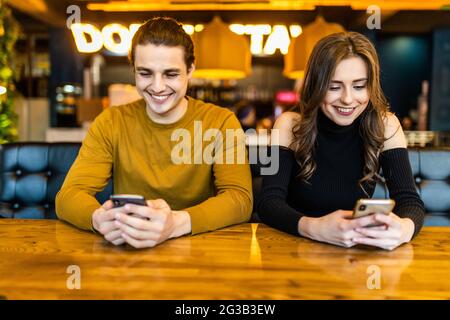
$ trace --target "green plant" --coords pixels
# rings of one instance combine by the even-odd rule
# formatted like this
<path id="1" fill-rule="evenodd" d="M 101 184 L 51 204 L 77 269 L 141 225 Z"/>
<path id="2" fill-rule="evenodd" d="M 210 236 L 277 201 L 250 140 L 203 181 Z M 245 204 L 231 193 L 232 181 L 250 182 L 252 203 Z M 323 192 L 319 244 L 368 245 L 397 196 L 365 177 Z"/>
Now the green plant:
<path id="1" fill-rule="evenodd" d="M 13 103 L 15 88 L 13 80 L 14 80 L 13 62 L 14 54 L 14 46 L 19 34 L 19 25 L 12 15 L 10 8 L 6 7 L 6 0 L 0 0 L 0 85 L 7 89 L 6 93 L 0 95 L 0 144 L 11 142 L 17 140 L 18 135 L 17 126 L 17 115 L 14 111 Z"/>

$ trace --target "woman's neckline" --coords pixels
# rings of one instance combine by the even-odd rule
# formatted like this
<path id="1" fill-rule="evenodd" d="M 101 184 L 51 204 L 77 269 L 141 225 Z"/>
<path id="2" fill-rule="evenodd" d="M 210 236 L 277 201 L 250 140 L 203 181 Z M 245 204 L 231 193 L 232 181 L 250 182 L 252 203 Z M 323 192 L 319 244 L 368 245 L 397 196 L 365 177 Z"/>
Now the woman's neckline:
<path id="1" fill-rule="evenodd" d="M 350 125 L 344 126 L 339 125 L 325 115 L 321 109 L 319 109 L 317 119 L 318 131 L 322 132 L 326 132 L 336 134 L 343 134 L 356 131 L 359 129 L 359 125 L 361 121 L 362 115 L 363 113 L 358 116 Z"/>

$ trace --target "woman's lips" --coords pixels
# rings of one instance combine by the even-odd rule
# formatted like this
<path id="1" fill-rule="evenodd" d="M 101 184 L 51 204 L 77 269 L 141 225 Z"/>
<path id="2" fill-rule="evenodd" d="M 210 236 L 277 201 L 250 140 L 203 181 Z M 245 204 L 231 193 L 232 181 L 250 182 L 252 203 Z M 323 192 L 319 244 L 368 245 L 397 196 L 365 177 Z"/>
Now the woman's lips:
<path id="1" fill-rule="evenodd" d="M 349 108 L 343 107 L 333 106 L 338 114 L 342 116 L 348 116 L 352 114 L 356 109 L 356 107 Z"/>

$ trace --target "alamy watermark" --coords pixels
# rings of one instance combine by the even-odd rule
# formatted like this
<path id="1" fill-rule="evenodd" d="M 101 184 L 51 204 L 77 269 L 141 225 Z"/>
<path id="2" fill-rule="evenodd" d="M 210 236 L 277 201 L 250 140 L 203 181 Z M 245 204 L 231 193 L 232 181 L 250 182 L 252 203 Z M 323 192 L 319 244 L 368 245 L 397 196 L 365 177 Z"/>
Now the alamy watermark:
<path id="1" fill-rule="evenodd" d="M 380 289 L 381 289 L 381 270 L 379 266 L 377 265 L 371 265 L 367 267 L 366 273 L 370 275 L 369 276 L 366 281 L 366 285 L 369 290 Z"/>
<path id="2" fill-rule="evenodd" d="M 181 165 L 182 164 L 243 164 L 247 163 L 247 157 L 246 138 L 251 136 L 256 138 L 256 145 L 248 148 L 248 163 L 261 165 L 261 175 L 273 175 L 277 173 L 279 168 L 279 148 L 269 146 L 267 137 L 269 136 L 268 130 L 261 130 L 257 133 L 255 129 L 249 129 L 245 132 L 241 129 L 230 129 L 221 130 L 214 128 L 209 128 L 203 131 L 202 121 L 194 121 L 193 137 L 190 130 L 182 128 L 175 129 L 171 135 L 171 141 L 177 143 L 172 147 L 171 154 L 171 160 L 173 164 Z M 277 145 L 279 141 L 279 133 L 278 129 L 272 129 L 270 135 L 270 144 Z"/>
<path id="3" fill-rule="evenodd" d="M 381 28 L 381 9 L 379 6 L 375 5 L 371 5 L 367 8 L 366 13 L 371 15 L 366 19 L 366 25 L 369 30 L 371 30 L 375 29 L 380 30 Z"/>
<path id="4" fill-rule="evenodd" d="M 69 29 L 71 29 L 72 24 L 77 23 L 79 24 L 81 20 L 81 10 L 79 6 L 77 5 L 71 5 L 66 8 L 66 13 L 69 14 L 69 15 L 66 20 L 66 27 Z"/>
<path id="5" fill-rule="evenodd" d="M 66 285 L 67 289 L 72 290 L 77 289 L 77 290 L 81 289 L 81 270 L 79 266 L 77 265 L 69 265 L 66 270 L 66 273 L 70 274 L 66 281 Z"/>

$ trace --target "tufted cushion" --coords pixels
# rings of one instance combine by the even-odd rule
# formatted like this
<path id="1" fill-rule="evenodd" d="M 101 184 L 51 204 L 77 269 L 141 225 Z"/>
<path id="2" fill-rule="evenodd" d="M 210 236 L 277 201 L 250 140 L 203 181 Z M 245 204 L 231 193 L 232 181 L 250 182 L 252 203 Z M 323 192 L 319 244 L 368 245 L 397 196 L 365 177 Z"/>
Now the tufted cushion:
<path id="1" fill-rule="evenodd" d="M 17 218 L 56 218 L 54 203 L 56 194 L 60 188 L 68 171 L 76 157 L 80 147 L 80 143 L 36 143 L 27 142 L 0 145 L 0 217 Z M 450 149 L 408 149 L 412 170 L 418 191 L 424 202 L 427 213 L 425 220 L 425 225 L 445 225 L 450 226 Z M 266 148 L 249 147 L 249 152 L 257 155 L 258 161 L 251 164 L 253 179 L 253 189 L 255 204 L 258 199 L 261 188 L 261 168 L 266 167 L 269 160 Z M 377 184 L 373 198 L 389 198 L 388 190 L 384 184 Z M 111 180 L 106 188 L 96 196 L 100 203 L 106 201 L 113 189 Z M 252 221 L 260 221 L 255 211 L 252 217 Z"/>
<path id="2" fill-rule="evenodd" d="M 450 149 L 426 149 L 419 151 L 418 160 L 420 170 L 415 174 L 415 178 L 420 190 L 421 197 L 424 202 L 426 210 L 429 214 L 425 220 L 425 225 L 443 225 L 450 226 Z"/>
<path id="3" fill-rule="evenodd" d="M 56 195 L 62 185 L 66 175 L 77 155 L 80 147 L 80 143 L 37 143 L 27 142 L 6 144 L 0 146 L 0 217 L 32 219 L 51 218 L 56 218 L 55 208 L 54 204 Z M 112 191 L 112 182 L 110 182 L 104 190 L 96 196 L 101 203 L 108 198 Z"/>

